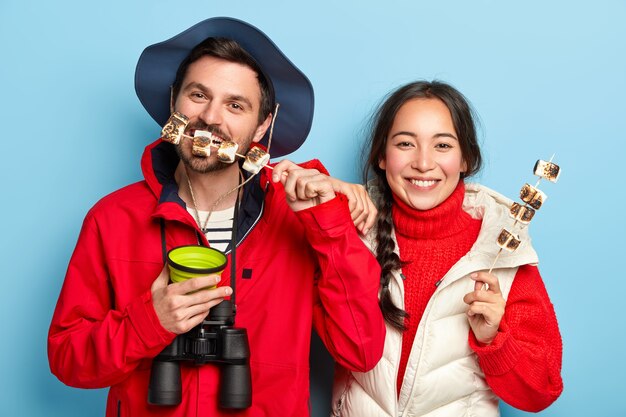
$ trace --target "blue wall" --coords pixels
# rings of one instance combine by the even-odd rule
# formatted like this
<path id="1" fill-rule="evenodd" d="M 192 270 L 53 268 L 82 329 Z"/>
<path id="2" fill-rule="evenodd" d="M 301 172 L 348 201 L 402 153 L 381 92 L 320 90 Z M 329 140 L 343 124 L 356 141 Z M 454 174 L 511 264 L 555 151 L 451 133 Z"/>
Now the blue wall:
<path id="1" fill-rule="evenodd" d="M 290 158 L 299 161 L 319 156 L 336 177 L 357 181 L 363 124 L 374 105 L 390 89 L 415 78 L 438 78 L 452 83 L 470 98 L 481 117 L 487 163 L 479 181 L 515 199 L 522 183 L 533 180 L 531 169 L 536 159 L 553 155 L 564 171 L 558 183 L 541 186 L 550 197 L 530 227 L 541 259 L 540 267 L 557 312 L 564 340 L 564 394 L 543 416 L 623 416 L 626 338 L 622 315 L 626 281 L 621 263 L 626 227 L 621 172 L 625 166 L 626 4 L 623 0 L 498 2 L 494 0 L 454 1 L 318 1 L 305 3 L 280 0 L 226 2 L 199 1 L 109 0 L 105 2 L 1 0 L 0 63 L 3 162 L 0 171 L 7 187 L 2 193 L 1 262 L 5 271 L 0 309 L 3 336 L 0 345 L 0 414 L 8 416 L 102 416 L 106 392 L 73 389 L 62 385 L 49 372 L 46 355 L 46 331 L 84 214 L 102 195 L 140 178 L 138 163 L 143 147 L 157 136 L 160 130 L 143 109 L 134 95 L 133 76 L 137 58 L 145 46 L 166 39 L 206 17 L 225 15 L 244 19 L 263 29 L 310 78 L 316 89 L 316 116 L 308 142 Z M 329 386 L 327 356 L 315 350 L 316 378 L 313 388 L 315 414 L 324 416 Z M 504 416 L 526 415 L 503 406 Z"/>

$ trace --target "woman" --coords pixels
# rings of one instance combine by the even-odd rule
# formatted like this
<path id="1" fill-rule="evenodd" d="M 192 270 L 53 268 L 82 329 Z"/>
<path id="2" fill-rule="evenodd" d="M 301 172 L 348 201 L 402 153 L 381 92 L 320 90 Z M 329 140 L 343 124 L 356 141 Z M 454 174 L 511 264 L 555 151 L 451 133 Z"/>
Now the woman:
<path id="1" fill-rule="evenodd" d="M 561 366 L 562 344 L 554 310 L 536 266 L 538 260 L 525 229 L 517 230 L 523 242 L 516 251 L 500 253 L 492 273 L 488 273 L 499 250 L 496 239 L 502 227 L 513 223 L 509 215 L 510 200 L 478 184 L 466 184 L 464 179 L 479 171 L 481 159 L 471 108 L 462 94 L 449 85 L 439 82 L 415 82 L 399 88 L 387 98 L 374 116 L 368 163 L 364 170 L 366 179 L 372 173 L 371 193 L 379 208 L 378 224 L 366 238 L 382 267 L 380 301 L 388 331 L 383 358 L 374 369 L 366 373 L 350 372 L 338 367 L 333 392 L 333 415 L 361 417 L 380 416 L 499 416 L 498 399 L 525 411 L 540 411 L 556 400 L 562 391 Z"/>

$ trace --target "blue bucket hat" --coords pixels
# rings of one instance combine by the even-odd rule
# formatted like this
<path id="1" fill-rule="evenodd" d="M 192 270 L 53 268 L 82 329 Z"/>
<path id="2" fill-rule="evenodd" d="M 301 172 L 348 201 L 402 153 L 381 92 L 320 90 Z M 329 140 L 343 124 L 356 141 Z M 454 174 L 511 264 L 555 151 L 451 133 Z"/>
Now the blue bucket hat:
<path id="1" fill-rule="evenodd" d="M 135 75 L 135 90 L 140 101 L 152 118 L 162 127 L 170 117 L 170 88 L 174 81 L 178 67 L 195 46 L 210 37 L 229 38 L 239 43 L 254 59 L 273 86 L 276 101 L 280 106 L 274 127 L 270 152 L 273 157 L 284 156 L 298 149 L 304 142 L 312 125 L 314 106 L 314 95 L 312 85 L 308 79 L 279 49 L 265 34 L 255 27 L 238 19 L 223 17 L 206 19 L 166 41 L 149 46 L 142 53 L 137 64 Z M 261 143 L 267 147 L 269 129 Z"/>

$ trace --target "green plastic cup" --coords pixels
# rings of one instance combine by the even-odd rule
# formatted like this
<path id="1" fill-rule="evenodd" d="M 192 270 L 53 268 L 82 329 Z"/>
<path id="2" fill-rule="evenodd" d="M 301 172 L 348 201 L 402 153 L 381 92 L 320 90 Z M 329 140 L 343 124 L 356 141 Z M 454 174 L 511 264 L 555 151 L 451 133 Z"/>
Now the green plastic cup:
<path id="1" fill-rule="evenodd" d="M 216 249 L 198 245 L 188 245 L 175 248 L 169 251 L 167 255 L 167 261 L 170 274 L 170 278 L 172 282 L 180 282 L 185 281 L 191 278 L 221 273 L 225 268 L 227 263 L 227 258 L 224 253 Z M 214 286 L 207 288 L 216 288 Z"/>

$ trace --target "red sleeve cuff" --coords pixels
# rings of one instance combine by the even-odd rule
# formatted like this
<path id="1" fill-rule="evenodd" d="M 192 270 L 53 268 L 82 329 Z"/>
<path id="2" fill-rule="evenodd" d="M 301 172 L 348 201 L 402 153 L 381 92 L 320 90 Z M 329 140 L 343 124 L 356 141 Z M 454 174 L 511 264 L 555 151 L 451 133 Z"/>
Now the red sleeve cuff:
<path id="1" fill-rule="evenodd" d="M 504 374 L 513 368 L 516 364 L 521 353 L 521 349 L 516 340 L 512 337 L 504 320 L 502 320 L 498 333 L 490 345 L 485 345 L 479 342 L 472 331 L 469 332 L 469 343 L 472 350 L 477 354 L 481 368 L 486 375 L 500 375 Z"/>
<path id="2" fill-rule="evenodd" d="M 346 197 L 342 194 L 338 194 L 335 198 L 326 202 L 310 208 L 296 212 L 296 215 L 305 226 L 315 224 L 319 230 L 323 231 L 324 236 L 336 236 L 344 233 L 348 227 L 354 227 L 349 211 Z"/>
<path id="3" fill-rule="evenodd" d="M 138 300 L 128 305 L 127 310 L 130 322 L 141 340 L 145 345 L 147 349 L 159 348 L 160 349 L 172 342 L 176 335 L 162 327 L 154 309 L 152 302 L 151 291 L 146 291 Z"/>

